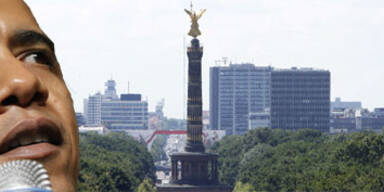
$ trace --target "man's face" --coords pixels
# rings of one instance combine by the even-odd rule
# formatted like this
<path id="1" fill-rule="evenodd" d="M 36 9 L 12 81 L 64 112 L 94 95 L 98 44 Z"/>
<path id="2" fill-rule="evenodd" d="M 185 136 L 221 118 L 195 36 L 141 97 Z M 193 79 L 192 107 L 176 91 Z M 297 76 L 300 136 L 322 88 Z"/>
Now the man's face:
<path id="1" fill-rule="evenodd" d="M 49 174 L 54 191 L 75 191 L 78 168 L 78 135 L 71 97 L 63 80 L 60 68 L 55 56 L 53 45 L 39 27 L 27 6 L 20 0 L 0 0 L 0 163 L 18 159 L 33 159 L 43 163 Z"/>

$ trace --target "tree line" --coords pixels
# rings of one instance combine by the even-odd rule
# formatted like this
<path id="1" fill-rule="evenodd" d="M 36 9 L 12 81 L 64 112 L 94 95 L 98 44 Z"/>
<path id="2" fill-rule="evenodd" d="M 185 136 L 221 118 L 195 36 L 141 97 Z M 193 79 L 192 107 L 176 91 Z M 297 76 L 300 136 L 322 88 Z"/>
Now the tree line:
<path id="1" fill-rule="evenodd" d="M 139 191 L 137 192 L 148 191 L 151 187 L 153 189 L 152 183 L 156 180 L 155 172 L 155 168 L 151 154 L 147 151 L 146 147 L 135 140 L 131 137 L 124 133 L 112 133 L 105 135 L 99 135 L 95 133 L 89 133 L 87 134 L 80 134 L 79 142 L 80 158 L 80 171 L 78 179 L 78 191 L 87 191 L 102 192 L 106 191 L 110 192 Z"/>
<path id="2" fill-rule="evenodd" d="M 271 191 L 384 191 L 384 135 L 372 132 L 366 132 L 332 135 L 309 129 L 299 130 L 295 132 L 264 128 L 252 130 L 241 136 L 236 135 L 224 137 L 221 141 L 212 146 L 211 151 L 219 154 L 219 173 L 221 182 L 234 187 L 236 192 Z"/>

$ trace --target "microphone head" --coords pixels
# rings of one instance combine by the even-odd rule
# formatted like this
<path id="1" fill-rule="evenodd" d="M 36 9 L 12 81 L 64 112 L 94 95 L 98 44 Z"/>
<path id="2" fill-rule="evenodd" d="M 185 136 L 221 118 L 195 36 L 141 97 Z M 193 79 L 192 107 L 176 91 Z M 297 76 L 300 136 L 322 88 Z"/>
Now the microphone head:
<path id="1" fill-rule="evenodd" d="M 48 174 L 46 170 L 43 165 L 35 161 L 31 160 L 17 160 L 13 161 L 10 161 L 0 165 L 0 192 L 7 191 L 16 191 L 26 189 L 37 189 L 43 191 L 51 191 L 51 185 Z"/>

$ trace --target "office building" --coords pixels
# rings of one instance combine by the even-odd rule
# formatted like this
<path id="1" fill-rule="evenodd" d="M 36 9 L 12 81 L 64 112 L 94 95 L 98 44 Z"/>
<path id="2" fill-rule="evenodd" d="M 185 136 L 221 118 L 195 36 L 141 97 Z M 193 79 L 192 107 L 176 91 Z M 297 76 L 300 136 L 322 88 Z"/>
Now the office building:
<path id="1" fill-rule="evenodd" d="M 210 128 L 214 130 L 225 130 L 227 135 L 238 134 L 243 134 L 248 130 L 249 124 L 249 116 L 251 113 L 262 112 L 270 108 L 270 77 L 272 69 L 271 67 L 258 67 L 252 64 L 232 64 L 228 66 L 218 66 L 210 68 Z"/>
<path id="2" fill-rule="evenodd" d="M 79 133 L 96 133 L 101 135 L 105 134 L 109 132 L 109 130 L 103 126 L 94 126 L 96 127 L 90 126 L 80 126 L 79 129 Z"/>
<path id="3" fill-rule="evenodd" d="M 356 129 L 359 130 L 375 131 L 380 132 L 384 129 L 384 108 L 375 108 L 372 112 L 365 110 L 359 111 L 356 115 Z"/>
<path id="4" fill-rule="evenodd" d="M 372 131 L 381 132 L 384 127 L 384 108 L 375 108 L 372 112 L 367 109 L 361 109 L 357 110 L 351 109 L 339 109 L 335 108 L 331 113 L 330 128 L 331 133 L 347 132 L 366 131 Z"/>
<path id="5" fill-rule="evenodd" d="M 105 94 L 97 93 L 84 100 L 84 109 L 86 116 L 87 126 L 94 126 L 103 125 L 107 128 L 112 131 L 121 131 L 135 129 L 148 129 L 148 105 L 147 101 L 142 101 L 140 94 L 123 94 L 119 97 L 116 92 L 115 88 L 116 84 L 114 80 L 110 80 L 105 83 L 106 87 Z"/>
<path id="6" fill-rule="evenodd" d="M 86 122 L 83 114 L 81 113 L 76 112 L 75 114 L 77 123 L 78 128 L 79 127 L 86 124 Z"/>
<path id="7" fill-rule="evenodd" d="M 334 100 L 336 101 L 331 102 L 331 111 L 333 111 L 339 109 L 350 109 L 357 110 L 362 109 L 362 103 L 358 101 L 342 101 L 341 98 L 338 97 Z"/>
<path id="8" fill-rule="evenodd" d="M 250 113 L 249 116 L 249 130 L 253 129 L 262 128 L 271 128 L 270 112 L 268 111 L 263 111 L 265 112 L 260 112 Z"/>
<path id="9" fill-rule="evenodd" d="M 292 69 L 280 70 L 274 70 L 271 74 L 271 124 L 272 128 L 278 128 L 286 130 L 296 130 L 306 128 L 316 129 L 325 132 L 329 132 L 330 112 L 330 72 L 325 70 L 316 70 L 308 68 L 301 69 L 293 68 Z"/>
<path id="10" fill-rule="evenodd" d="M 350 132 L 356 130 L 356 110 L 348 108 L 347 109 L 343 108 L 335 108 L 331 111 L 330 124 L 330 133 Z"/>

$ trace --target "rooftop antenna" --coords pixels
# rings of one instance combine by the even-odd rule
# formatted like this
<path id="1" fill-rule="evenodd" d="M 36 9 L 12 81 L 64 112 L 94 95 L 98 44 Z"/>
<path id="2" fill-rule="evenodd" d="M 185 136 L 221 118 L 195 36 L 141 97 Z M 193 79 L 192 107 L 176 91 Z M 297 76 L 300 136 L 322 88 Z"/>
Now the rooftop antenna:
<path id="1" fill-rule="evenodd" d="M 128 80 L 127 89 L 127 93 L 130 93 L 130 84 Z"/>
<path id="2" fill-rule="evenodd" d="M 228 57 L 222 57 L 222 60 L 224 64 L 225 67 L 227 64 Z"/>

